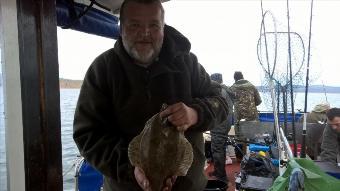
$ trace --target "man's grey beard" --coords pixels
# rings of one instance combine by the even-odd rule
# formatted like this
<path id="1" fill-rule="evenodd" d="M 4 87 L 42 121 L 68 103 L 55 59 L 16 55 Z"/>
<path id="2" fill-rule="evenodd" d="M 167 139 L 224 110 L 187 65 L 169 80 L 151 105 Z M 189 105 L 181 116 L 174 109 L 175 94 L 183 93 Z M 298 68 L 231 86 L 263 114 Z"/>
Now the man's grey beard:
<path id="1" fill-rule="evenodd" d="M 158 57 L 160 50 L 162 46 L 162 43 L 158 48 L 157 46 L 155 51 L 155 49 L 151 49 L 145 54 L 141 55 L 134 47 L 128 45 L 130 44 L 124 41 L 123 40 L 123 45 L 128 54 L 133 58 L 139 62 L 143 64 L 149 65 L 150 64 Z"/>

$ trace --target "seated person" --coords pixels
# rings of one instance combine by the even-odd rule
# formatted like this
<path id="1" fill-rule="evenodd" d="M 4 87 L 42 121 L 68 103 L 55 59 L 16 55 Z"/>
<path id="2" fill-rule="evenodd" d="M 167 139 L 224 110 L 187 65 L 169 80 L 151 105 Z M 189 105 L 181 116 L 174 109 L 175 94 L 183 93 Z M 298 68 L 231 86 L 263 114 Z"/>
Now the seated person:
<path id="1" fill-rule="evenodd" d="M 314 123 L 325 124 L 327 120 L 326 112 L 330 109 L 330 107 L 329 103 L 322 103 L 315 105 L 312 111 L 308 113 L 307 114 L 306 122 L 309 123 Z M 299 122 L 303 122 L 304 115 L 303 117 L 303 114 L 299 120 Z"/>
<path id="2" fill-rule="evenodd" d="M 323 138 L 321 148 L 321 160 L 324 161 L 333 162 L 331 163 L 337 164 L 337 155 L 339 155 L 340 151 L 340 108 L 332 108 L 327 111 L 326 116 L 327 114 L 327 125 L 324 130 L 323 134 Z"/>

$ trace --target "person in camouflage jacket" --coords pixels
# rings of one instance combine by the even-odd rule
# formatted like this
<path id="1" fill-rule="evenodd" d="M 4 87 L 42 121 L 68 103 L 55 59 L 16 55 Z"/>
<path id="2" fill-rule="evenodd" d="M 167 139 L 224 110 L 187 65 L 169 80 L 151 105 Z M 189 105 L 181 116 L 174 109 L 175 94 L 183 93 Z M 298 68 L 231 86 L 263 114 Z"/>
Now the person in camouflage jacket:
<path id="1" fill-rule="evenodd" d="M 314 123 L 325 124 L 327 122 L 327 118 L 326 113 L 330 108 L 330 104 L 328 103 L 320 103 L 316 105 L 315 105 L 312 111 L 307 114 L 306 122 L 309 123 Z M 304 115 L 303 114 L 299 120 L 299 122 L 301 122 L 302 123 L 304 119 Z"/>
<path id="2" fill-rule="evenodd" d="M 257 108 L 256 106 L 260 105 L 262 101 L 259 93 L 255 86 L 251 83 L 243 78 L 243 74 L 239 71 L 234 72 L 234 78 L 235 82 L 230 88 L 233 93 L 235 98 L 234 103 L 234 111 L 236 122 L 237 122 L 243 119 L 247 121 L 258 120 L 258 113 Z"/>
<path id="3" fill-rule="evenodd" d="M 235 130 L 235 134 L 238 139 L 244 139 L 243 133 L 241 133 L 240 128 L 240 120 L 251 121 L 258 120 L 258 112 L 256 106 L 260 105 L 262 101 L 258 91 L 254 85 L 248 81 L 244 79 L 243 74 L 239 71 L 234 72 L 234 78 L 235 82 L 230 88 L 234 95 L 234 108 Z M 235 149 L 236 159 L 241 162 L 244 153 L 246 153 L 246 143 L 238 143 L 239 149 Z"/>

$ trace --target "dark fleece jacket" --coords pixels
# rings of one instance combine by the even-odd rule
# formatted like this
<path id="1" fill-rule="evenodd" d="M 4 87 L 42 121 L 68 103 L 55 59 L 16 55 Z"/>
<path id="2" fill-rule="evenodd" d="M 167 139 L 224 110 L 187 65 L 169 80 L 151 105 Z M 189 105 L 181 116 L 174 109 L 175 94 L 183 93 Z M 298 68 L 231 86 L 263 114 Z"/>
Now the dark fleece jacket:
<path id="1" fill-rule="evenodd" d="M 191 127 L 186 131 L 185 135 L 193 147 L 194 155 L 194 161 L 186 177 L 178 177 L 174 186 L 173 190 L 188 190 L 199 191 L 203 190 L 206 184 L 206 179 L 203 172 L 205 158 L 202 132 L 210 129 L 225 120 L 228 111 L 226 102 L 212 86 L 209 76 L 204 69 L 197 61 L 196 56 L 190 52 L 190 42 L 180 33 L 170 26 L 165 26 L 164 42 L 158 59 L 147 68 L 136 65 L 123 48 L 121 39 L 117 40 L 113 49 L 108 50 L 96 58 L 88 70 L 81 88 L 74 119 L 74 132 L 73 136 L 82 156 L 105 176 L 104 190 L 140 190 L 133 175 L 133 168 L 129 162 L 127 152 L 128 145 L 132 138 L 139 134 L 142 130 L 146 121 L 160 110 L 162 103 L 172 104 L 182 102 L 195 109 L 198 113 L 199 120 L 197 124 Z"/>

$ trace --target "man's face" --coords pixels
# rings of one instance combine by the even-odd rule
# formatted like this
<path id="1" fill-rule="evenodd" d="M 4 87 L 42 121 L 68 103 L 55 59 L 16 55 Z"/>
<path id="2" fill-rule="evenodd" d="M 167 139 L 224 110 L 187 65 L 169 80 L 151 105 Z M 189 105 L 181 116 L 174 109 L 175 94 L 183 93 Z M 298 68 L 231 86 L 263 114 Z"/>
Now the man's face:
<path id="1" fill-rule="evenodd" d="M 340 117 L 336 117 L 332 120 L 328 120 L 328 122 L 327 122 L 332 128 L 333 129 L 337 131 L 338 132 L 340 132 Z"/>
<path id="2" fill-rule="evenodd" d="M 149 64 L 156 58 L 157 58 L 162 46 L 164 34 L 164 23 L 161 10 L 158 4 L 155 3 L 151 4 L 143 4 L 132 2 L 127 4 L 124 11 L 124 19 L 121 24 L 121 34 L 124 47 L 128 54 L 139 62 L 143 64 Z"/>

